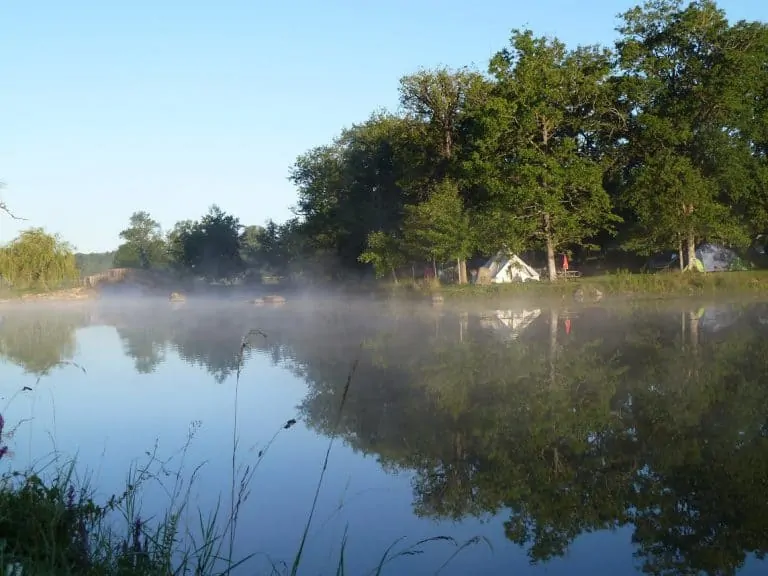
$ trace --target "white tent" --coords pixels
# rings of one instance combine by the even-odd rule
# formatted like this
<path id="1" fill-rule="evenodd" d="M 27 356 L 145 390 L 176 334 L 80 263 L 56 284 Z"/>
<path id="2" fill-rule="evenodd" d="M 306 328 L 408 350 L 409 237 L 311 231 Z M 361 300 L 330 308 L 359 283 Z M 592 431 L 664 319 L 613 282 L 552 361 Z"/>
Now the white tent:
<path id="1" fill-rule="evenodd" d="M 516 255 L 502 250 L 500 251 L 483 266 L 489 270 L 489 279 L 491 283 L 504 283 L 534 281 L 540 281 L 540 274 Z"/>

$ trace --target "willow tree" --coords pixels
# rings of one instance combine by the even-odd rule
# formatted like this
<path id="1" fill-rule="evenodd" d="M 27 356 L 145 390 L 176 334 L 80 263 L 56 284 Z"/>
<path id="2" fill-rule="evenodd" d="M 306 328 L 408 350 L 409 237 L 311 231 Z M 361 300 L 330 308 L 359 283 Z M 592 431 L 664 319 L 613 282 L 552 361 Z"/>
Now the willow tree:
<path id="1" fill-rule="evenodd" d="M 6 281 L 16 288 L 24 288 L 51 289 L 75 281 L 80 278 L 73 249 L 56 235 L 47 234 L 42 228 L 33 228 L 23 232 L 0 252 L 0 273 Z"/>

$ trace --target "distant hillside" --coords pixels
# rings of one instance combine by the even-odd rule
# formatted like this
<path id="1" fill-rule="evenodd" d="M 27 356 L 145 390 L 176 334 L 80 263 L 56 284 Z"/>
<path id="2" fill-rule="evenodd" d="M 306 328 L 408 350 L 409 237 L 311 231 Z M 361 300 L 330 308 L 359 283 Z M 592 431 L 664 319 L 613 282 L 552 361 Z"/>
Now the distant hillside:
<path id="1" fill-rule="evenodd" d="M 88 276 L 102 273 L 114 267 L 114 261 L 115 251 L 100 253 L 76 253 L 75 256 L 77 265 L 81 276 Z"/>

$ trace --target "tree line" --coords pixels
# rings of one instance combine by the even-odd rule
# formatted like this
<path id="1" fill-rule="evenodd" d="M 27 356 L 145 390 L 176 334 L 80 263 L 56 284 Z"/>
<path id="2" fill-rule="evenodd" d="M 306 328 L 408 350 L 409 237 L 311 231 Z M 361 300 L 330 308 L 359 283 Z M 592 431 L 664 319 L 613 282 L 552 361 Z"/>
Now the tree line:
<path id="1" fill-rule="evenodd" d="M 290 173 L 299 195 L 296 219 L 288 241 L 305 255 L 331 255 L 346 269 L 361 262 L 373 264 L 379 275 L 394 273 L 406 263 L 455 261 L 460 282 L 467 281 L 466 259 L 476 254 L 492 254 L 504 246 L 513 251 L 536 250 L 545 254 L 550 279 L 555 279 L 556 254 L 615 248 L 644 255 L 663 250 L 677 250 L 681 261 L 694 262 L 696 245 L 706 239 L 744 248 L 768 227 L 768 28 L 764 23 L 741 21 L 731 24 L 714 1 L 653 0 L 620 15 L 619 38 L 612 48 L 597 45 L 568 48 L 558 39 L 538 36 L 529 30 L 513 30 L 509 44 L 492 57 L 485 74 L 468 68 L 423 70 L 400 79 L 400 113 L 376 112 L 366 121 L 346 129 L 330 144 L 314 148 L 299 157 Z"/>
<path id="2" fill-rule="evenodd" d="M 486 70 L 439 68 L 404 75 L 399 84 L 400 110 L 374 112 L 367 120 L 344 129 L 331 143 L 312 148 L 297 158 L 288 175 L 298 191 L 294 217 L 279 225 L 270 219 L 265 226 L 245 226 L 215 205 L 200 220 L 179 222 L 166 235 L 146 211 L 133 214 L 112 261 L 115 267 L 172 268 L 215 280 L 249 273 L 334 278 L 367 272 L 397 277 L 400 270 L 432 269 L 451 263 L 460 283 L 468 280 L 467 261 L 503 249 L 543 256 L 550 279 L 555 280 L 557 255 L 647 255 L 663 251 L 676 251 L 681 266 L 694 267 L 696 246 L 707 240 L 745 249 L 768 228 L 768 25 L 755 21 L 730 22 L 714 1 L 651 0 L 620 15 L 618 38 L 612 47 L 594 45 L 569 48 L 557 38 L 538 36 L 530 30 L 513 30 L 508 44 L 491 57 Z M 98 261 L 79 256 L 80 266 L 103 267 L 108 255 Z"/>
<path id="3" fill-rule="evenodd" d="M 43 228 L 29 228 L 0 250 L 0 280 L 5 287 L 49 289 L 75 284 L 83 277 L 100 273 L 113 268 L 128 268 L 165 271 L 217 281 L 252 275 L 260 281 L 262 273 L 279 273 L 283 268 L 281 263 L 291 261 L 283 251 L 292 223 L 278 225 L 271 221 L 265 226 L 243 226 L 237 217 L 227 213 L 215 204 L 200 219 L 179 221 L 169 232 L 164 232 L 158 222 L 146 211 L 138 211 L 131 215 L 128 225 L 119 235 L 122 242 L 115 251 L 100 253 L 76 253 L 73 247 L 57 235 L 48 233 Z"/>
<path id="4" fill-rule="evenodd" d="M 206 214 L 198 220 L 186 220 L 177 222 L 171 230 L 164 234 L 159 223 L 146 211 L 135 212 L 130 218 L 128 227 L 119 233 L 123 241 L 114 253 L 113 265 L 120 268 L 165 269 L 192 275 L 214 281 L 230 279 L 245 274 L 267 271 L 269 263 L 273 261 L 273 245 L 270 241 L 270 235 L 275 235 L 276 225 L 271 224 L 266 227 L 241 225 L 238 218 L 225 212 L 218 205 L 212 205 Z"/>

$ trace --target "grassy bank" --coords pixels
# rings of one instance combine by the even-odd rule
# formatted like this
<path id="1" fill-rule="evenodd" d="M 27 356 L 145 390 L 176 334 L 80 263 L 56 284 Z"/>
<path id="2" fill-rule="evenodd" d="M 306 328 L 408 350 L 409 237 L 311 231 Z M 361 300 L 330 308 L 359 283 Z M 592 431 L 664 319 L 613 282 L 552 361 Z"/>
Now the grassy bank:
<path id="1" fill-rule="evenodd" d="M 634 273 L 624 272 L 566 280 L 484 285 L 470 285 L 410 283 L 402 283 L 396 286 L 391 284 L 386 289 L 393 297 L 420 297 L 437 294 L 449 299 L 525 296 L 529 298 L 559 298 L 584 296 L 586 300 L 596 296 L 632 299 L 723 295 L 728 296 L 743 296 L 768 295 L 768 270 L 741 272 L 705 273 L 690 272 L 646 273 Z"/>
<path id="2" fill-rule="evenodd" d="M 112 576 L 226 573 L 237 564 L 226 553 L 226 536 L 235 526 L 217 513 L 207 518 L 199 517 L 194 531 L 189 530 L 189 498 L 194 476 L 184 480 L 181 469 L 171 472 L 174 457 L 161 461 L 155 453 L 149 453 L 148 462 L 130 469 L 124 491 L 97 502 L 94 489 L 77 477 L 75 461 L 66 462 L 54 455 L 50 463 L 37 470 L 7 472 L 0 477 L 0 574 L 19 576 L 58 576 L 79 575 Z M 148 519 L 141 514 L 141 493 L 153 482 L 159 482 L 170 496 L 168 508 L 161 516 Z M 2 444 L 4 421 L 0 415 L 0 460 L 7 456 L 7 447 Z M 180 454 L 186 454 L 187 444 Z"/>

